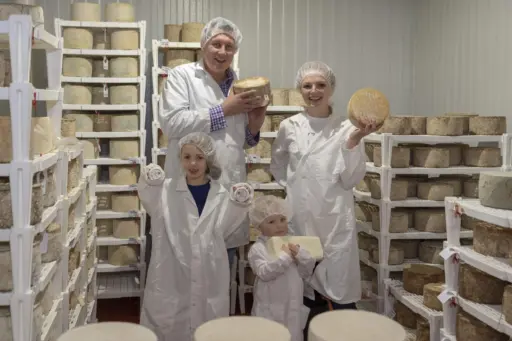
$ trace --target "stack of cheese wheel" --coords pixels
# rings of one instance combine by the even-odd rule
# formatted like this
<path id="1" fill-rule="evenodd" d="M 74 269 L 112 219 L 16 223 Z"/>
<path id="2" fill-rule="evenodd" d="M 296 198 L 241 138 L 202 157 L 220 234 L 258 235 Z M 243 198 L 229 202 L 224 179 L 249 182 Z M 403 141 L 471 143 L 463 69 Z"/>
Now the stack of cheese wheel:
<path id="1" fill-rule="evenodd" d="M 139 34 L 138 30 L 130 29 L 116 29 L 111 32 L 110 39 L 110 47 L 114 50 L 135 50 L 139 49 Z M 105 17 L 107 22 L 135 22 L 135 11 L 133 5 L 128 3 L 115 2 L 117 3 L 110 3 L 105 6 Z"/>
<path id="2" fill-rule="evenodd" d="M 265 318 L 252 316 L 234 316 L 215 319 L 202 324 L 194 333 L 193 341 L 238 341 L 246 339 L 250 336 L 251 341 L 291 341 L 291 335 L 287 328 L 281 324 Z"/>
<path id="3" fill-rule="evenodd" d="M 71 17 L 70 15 L 72 21 L 78 21 L 97 22 L 101 21 L 101 8 L 98 3 L 86 2 L 72 2 L 71 5 Z"/>
<path id="4" fill-rule="evenodd" d="M 348 105 L 348 117 L 354 126 L 361 128 L 368 124 L 370 119 L 374 121 L 377 127 L 381 127 L 390 114 L 390 109 L 388 100 L 380 91 L 370 88 L 364 88 L 355 92 L 350 99 Z"/>
<path id="5" fill-rule="evenodd" d="M 62 334 L 56 341 L 84 341 L 88 340 L 103 341 L 119 340 L 130 341 L 157 341 L 157 336 L 152 331 L 141 325 L 137 324 L 122 322 L 104 322 L 100 323 L 96 323 L 71 329 Z"/>
<path id="6" fill-rule="evenodd" d="M 181 35 L 182 25 L 171 24 L 168 24 L 164 25 L 164 39 L 166 39 L 171 42 L 180 42 L 181 38 Z"/>
<path id="7" fill-rule="evenodd" d="M 203 23 L 193 22 L 186 22 L 188 23 L 183 23 L 181 31 L 181 41 L 184 42 L 200 42 L 201 38 L 202 31 L 205 25 Z"/>

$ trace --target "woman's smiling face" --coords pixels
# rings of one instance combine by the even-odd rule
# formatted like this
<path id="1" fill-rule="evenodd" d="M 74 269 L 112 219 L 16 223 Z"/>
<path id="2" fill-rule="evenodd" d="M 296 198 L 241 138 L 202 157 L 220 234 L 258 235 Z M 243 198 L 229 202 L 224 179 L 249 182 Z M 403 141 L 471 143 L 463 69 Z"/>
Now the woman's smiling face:
<path id="1" fill-rule="evenodd" d="M 312 75 L 305 76 L 300 87 L 300 91 L 304 100 L 307 105 L 312 107 L 327 106 L 329 105 L 329 101 L 333 93 L 332 88 L 325 78 L 319 75 L 311 74 Z"/>

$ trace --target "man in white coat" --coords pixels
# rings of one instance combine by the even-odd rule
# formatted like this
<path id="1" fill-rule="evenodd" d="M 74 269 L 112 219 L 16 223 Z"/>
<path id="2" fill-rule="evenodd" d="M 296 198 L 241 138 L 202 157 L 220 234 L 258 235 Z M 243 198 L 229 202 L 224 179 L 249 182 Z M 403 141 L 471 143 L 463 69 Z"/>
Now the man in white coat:
<path id="1" fill-rule="evenodd" d="M 159 115 L 159 123 L 168 140 L 168 156 L 165 162 L 165 172 L 167 177 L 176 177 L 180 171 L 179 164 L 173 162 L 178 152 L 178 140 L 190 132 L 207 132 L 215 141 L 222 168 L 223 168 L 221 182 L 226 187 L 246 180 L 244 145 L 253 146 L 259 142 L 259 132 L 265 117 L 266 107 L 257 108 L 257 99 L 252 91 L 236 95 L 228 91 L 237 76 L 231 65 L 242 39 L 242 35 L 237 26 L 227 19 L 218 17 L 206 24 L 201 36 L 201 47 L 204 57 L 198 62 L 186 64 L 176 67 L 169 72 L 162 94 L 163 110 Z M 241 228 L 227 237 L 228 258 L 231 267 L 237 247 L 247 244 L 249 240 L 248 220 L 246 219 Z"/>

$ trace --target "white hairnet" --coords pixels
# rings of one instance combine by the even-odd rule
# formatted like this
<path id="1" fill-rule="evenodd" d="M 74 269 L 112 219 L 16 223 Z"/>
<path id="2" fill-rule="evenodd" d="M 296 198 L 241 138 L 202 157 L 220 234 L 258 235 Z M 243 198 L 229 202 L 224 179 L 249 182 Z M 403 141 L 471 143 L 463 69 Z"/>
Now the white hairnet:
<path id="1" fill-rule="evenodd" d="M 318 75 L 324 78 L 331 86 L 334 91 L 336 83 L 335 75 L 331 68 L 326 64 L 322 62 L 318 61 L 311 61 L 303 64 L 300 68 L 297 73 L 295 84 L 296 88 L 300 88 L 305 77 L 311 75 Z"/>
<path id="2" fill-rule="evenodd" d="M 288 206 L 285 200 L 279 197 L 274 196 L 270 195 L 265 195 L 254 200 L 254 201 L 249 211 L 249 215 L 250 223 L 253 227 L 258 228 L 263 221 L 267 218 L 274 215 L 282 215 L 288 218 L 289 216 L 289 211 Z"/>
<path id="3" fill-rule="evenodd" d="M 235 42 L 235 46 L 237 49 L 242 41 L 242 35 L 238 27 L 234 23 L 227 19 L 220 17 L 216 17 L 208 22 L 205 26 L 202 31 L 201 38 L 201 47 L 203 47 L 214 37 L 220 34 L 225 34 L 231 37 Z"/>
<path id="4" fill-rule="evenodd" d="M 180 152 L 184 145 L 193 145 L 199 149 L 205 156 L 206 162 L 208 169 L 208 173 L 212 179 L 219 179 L 221 174 L 221 168 L 218 162 L 216 155 L 215 143 L 213 139 L 207 134 L 200 132 L 194 132 L 187 135 L 180 139 L 178 144 Z"/>

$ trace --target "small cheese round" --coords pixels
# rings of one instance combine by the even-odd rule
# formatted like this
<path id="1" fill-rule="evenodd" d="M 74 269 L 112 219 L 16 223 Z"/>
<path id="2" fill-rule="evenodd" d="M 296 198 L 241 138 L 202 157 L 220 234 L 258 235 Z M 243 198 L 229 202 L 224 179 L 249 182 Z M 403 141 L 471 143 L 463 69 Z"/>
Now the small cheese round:
<path id="1" fill-rule="evenodd" d="M 369 118 L 375 120 L 377 127 L 381 127 L 390 114 L 390 108 L 389 103 L 385 95 L 376 89 L 368 88 L 364 88 L 355 92 L 352 96 L 349 101 L 347 110 L 349 119 L 354 126 L 361 128 L 368 123 Z"/>

